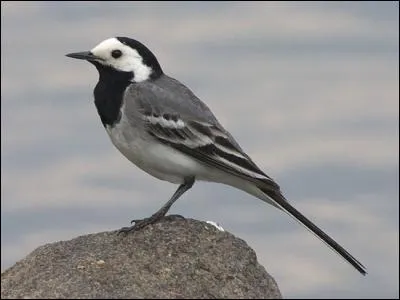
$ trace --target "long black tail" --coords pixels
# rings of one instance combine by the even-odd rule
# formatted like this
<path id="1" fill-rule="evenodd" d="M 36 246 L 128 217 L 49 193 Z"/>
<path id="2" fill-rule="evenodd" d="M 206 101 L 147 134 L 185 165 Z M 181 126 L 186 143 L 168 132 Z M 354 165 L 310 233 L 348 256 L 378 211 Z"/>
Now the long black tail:
<path id="1" fill-rule="evenodd" d="M 269 188 L 265 188 L 258 186 L 261 191 L 262 191 L 270 198 L 275 202 L 277 206 L 293 218 L 304 226 L 319 238 L 332 249 L 338 254 L 340 255 L 363 275 L 367 275 L 366 268 L 362 264 L 347 251 L 334 240 L 325 233 L 314 224 L 296 209 L 287 201 L 281 193 L 273 191 Z"/>

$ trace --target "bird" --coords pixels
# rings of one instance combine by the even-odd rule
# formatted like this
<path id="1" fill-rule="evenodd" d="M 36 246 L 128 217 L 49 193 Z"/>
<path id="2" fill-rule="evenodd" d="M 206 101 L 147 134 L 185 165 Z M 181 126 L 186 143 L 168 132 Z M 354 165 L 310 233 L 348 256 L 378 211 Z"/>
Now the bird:
<path id="1" fill-rule="evenodd" d="M 66 57 L 88 61 L 95 66 L 99 74 L 99 79 L 94 89 L 94 102 L 103 125 L 115 147 L 131 162 L 139 168 L 156 178 L 179 185 L 174 194 L 161 208 L 148 218 L 132 220 L 133 226 L 120 228 L 120 233 L 135 232 L 159 221 L 166 215 L 173 203 L 192 187 L 196 181 L 205 181 L 225 184 L 246 192 L 286 213 L 310 231 L 363 275 L 367 274 L 365 266 L 328 235 L 295 208 L 284 196 L 277 182 L 262 171 L 244 151 L 235 139 L 220 123 L 206 104 L 199 99 L 189 88 L 179 81 L 165 74 L 158 60 L 151 50 L 136 39 L 125 37 L 111 37 L 101 42 L 89 51 L 69 53 Z"/>

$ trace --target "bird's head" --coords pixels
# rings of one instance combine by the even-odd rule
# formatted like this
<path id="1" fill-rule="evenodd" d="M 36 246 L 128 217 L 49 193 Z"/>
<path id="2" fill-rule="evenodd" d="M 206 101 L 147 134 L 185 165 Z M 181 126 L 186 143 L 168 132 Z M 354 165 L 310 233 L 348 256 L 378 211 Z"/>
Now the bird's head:
<path id="1" fill-rule="evenodd" d="M 115 37 L 104 40 L 91 50 L 82 52 L 72 53 L 65 55 L 72 58 L 87 60 L 96 66 L 101 76 L 112 72 L 128 74 L 132 82 L 139 82 L 160 77 L 163 73 L 160 65 L 154 54 L 143 44 L 136 40 L 125 37 Z"/>

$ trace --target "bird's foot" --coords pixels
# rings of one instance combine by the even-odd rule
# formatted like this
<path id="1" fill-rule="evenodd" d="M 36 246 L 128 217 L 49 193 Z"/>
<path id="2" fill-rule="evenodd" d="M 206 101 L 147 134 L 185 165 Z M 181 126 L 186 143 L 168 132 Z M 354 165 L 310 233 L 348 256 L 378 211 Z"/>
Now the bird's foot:
<path id="1" fill-rule="evenodd" d="M 156 213 L 151 216 L 152 217 L 141 219 L 136 219 L 131 221 L 131 224 L 135 223 L 133 226 L 121 228 L 118 232 L 118 234 L 122 233 L 126 233 L 138 231 L 149 225 L 156 223 L 162 220 L 162 219 L 169 220 L 173 220 L 178 218 L 183 219 L 184 219 L 184 217 L 180 215 L 171 215 L 165 216 L 164 214 Z"/>
<path id="2" fill-rule="evenodd" d="M 128 227 L 124 227 L 120 229 L 118 233 L 126 233 L 138 231 L 149 225 L 153 224 L 159 221 L 163 216 L 159 216 L 155 214 L 148 218 L 132 220 L 131 223 L 136 223 L 132 226 Z"/>

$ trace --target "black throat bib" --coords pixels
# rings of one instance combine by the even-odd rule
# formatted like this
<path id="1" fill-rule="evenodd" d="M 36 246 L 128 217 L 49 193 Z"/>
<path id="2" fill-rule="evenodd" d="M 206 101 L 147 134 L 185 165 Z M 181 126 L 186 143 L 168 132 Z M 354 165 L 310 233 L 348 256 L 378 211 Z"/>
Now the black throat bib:
<path id="1" fill-rule="evenodd" d="M 108 66 L 101 65 L 100 63 L 93 62 L 99 73 L 99 80 L 94 90 L 95 105 L 104 127 L 107 125 L 112 126 L 119 121 L 121 114 L 120 110 L 122 105 L 124 92 L 129 85 L 132 84 L 132 80 L 134 76 L 133 72 L 128 72 L 118 71 Z"/>

